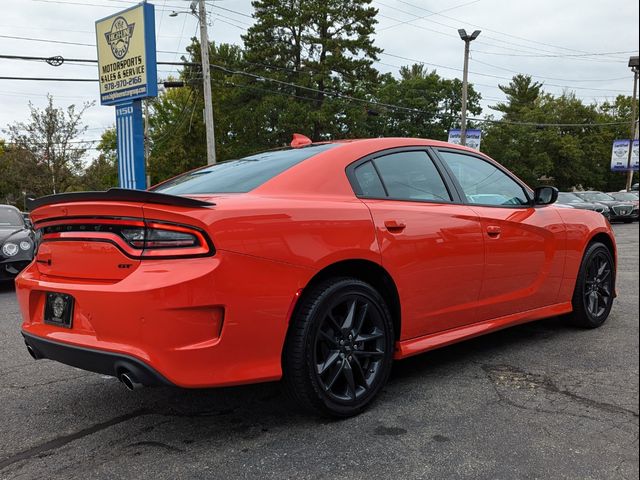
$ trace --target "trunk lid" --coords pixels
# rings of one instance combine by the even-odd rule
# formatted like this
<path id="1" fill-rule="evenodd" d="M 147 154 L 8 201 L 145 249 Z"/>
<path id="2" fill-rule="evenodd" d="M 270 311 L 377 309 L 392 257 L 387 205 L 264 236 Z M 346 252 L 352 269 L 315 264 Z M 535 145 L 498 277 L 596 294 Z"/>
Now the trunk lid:
<path id="1" fill-rule="evenodd" d="M 145 204 L 159 207 L 155 212 L 174 212 L 170 216 L 188 224 L 192 223 L 184 213 L 213 204 L 199 200 L 150 192 L 119 189 L 112 189 L 106 192 L 88 192 L 54 195 L 35 200 L 32 204 L 33 209 L 31 216 L 37 234 L 39 246 L 35 259 L 37 269 L 41 274 L 67 279 L 112 282 L 124 279 L 135 271 L 141 263 L 140 255 L 123 236 L 123 229 L 145 228 Z M 163 220 L 156 215 L 155 220 Z"/>

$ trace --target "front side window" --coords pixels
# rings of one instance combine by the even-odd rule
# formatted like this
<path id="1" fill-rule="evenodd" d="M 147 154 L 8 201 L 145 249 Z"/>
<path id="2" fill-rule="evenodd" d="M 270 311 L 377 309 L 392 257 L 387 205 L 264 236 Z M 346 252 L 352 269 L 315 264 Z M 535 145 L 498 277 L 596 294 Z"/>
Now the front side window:
<path id="1" fill-rule="evenodd" d="M 440 174 L 425 151 L 408 151 L 389 154 L 379 157 L 356 168 L 355 173 L 356 180 L 359 184 L 363 195 L 371 197 L 418 201 L 451 202 L 451 197 Z"/>
<path id="2" fill-rule="evenodd" d="M 160 185 L 152 190 L 156 192 L 175 195 L 226 193 L 245 193 L 254 189 L 293 166 L 315 155 L 337 146 L 337 144 L 320 144 L 301 148 L 271 151 L 261 153 L 235 160 L 224 161 L 215 165 L 188 172 Z"/>
<path id="3" fill-rule="evenodd" d="M 496 206 L 508 206 L 529 205 L 530 201 L 523 188 L 514 180 L 501 170 L 492 164 L 479 158 L 468 155 L 441 150 L 440 154 L 458 181 L 468 202 L 474 204 Z"/>

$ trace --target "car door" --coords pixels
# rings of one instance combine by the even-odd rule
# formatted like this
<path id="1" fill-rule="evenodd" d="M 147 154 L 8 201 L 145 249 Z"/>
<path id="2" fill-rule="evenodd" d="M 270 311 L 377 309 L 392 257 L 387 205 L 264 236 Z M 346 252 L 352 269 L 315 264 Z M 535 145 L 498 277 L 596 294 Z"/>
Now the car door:
<path id="1" fill-rule="evenodd" d="M 451 149 L 440 149 L 438 153 L 454 182 L 463 201 L 480 216 L 485 242 L 486 262 L 477 312 L 479 321 L 500 317 L 555 304 L 563 276 L 565 229 L 557 208 L 551 206 L 534 206 L 528 189 L 499 165 L 482 156 Z"/>
<path id="2" fill-rule="evenodd" d="M 398 289 L 402 308 L 402 339 L 407 339 L 476 322 L 475 306 L 479 295 L 484 263 L 483 235 L 478 214 L 467 206 L 456 204 L 457 194 L 446 185 L 441 172 L 425 149 L 402 149 L 383 152 L 360 161 L 348 167 L 348 174 L 356 193 L 369 208 L 374 222 L 383 265 L 392 276 Z"/>

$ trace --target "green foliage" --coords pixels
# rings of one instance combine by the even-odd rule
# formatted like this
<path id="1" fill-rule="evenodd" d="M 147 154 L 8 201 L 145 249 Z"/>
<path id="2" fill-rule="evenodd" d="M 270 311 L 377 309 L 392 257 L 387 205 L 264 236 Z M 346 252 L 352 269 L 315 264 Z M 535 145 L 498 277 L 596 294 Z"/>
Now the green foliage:
<path id="1" fill-rule="evenodd" d="M 530 77 L 517 75 L 509 86 L 501 87 L 508 97 L 508 102 L 497 107 L 505 113 L 504 121 L 487 126 L 484 130 L 483 151 L 508 167 L 529 184 L 534 186 L 543 182 L 552 184 L 563 190 L 579 187 L 607 190 L 618 190 L 624 187 L 624 175 L 610 172 L 611 145 L 615 138 L 629 138 L 628 125 L 631 115 L 631 101 L 629 97 L 619 96 L 613 104 L 586 105 L 571 92 L 557 97 L 544 93 L 540 84 L 532 83 Z M 529 122 L 539 124 L 581 124 L 594 126 L 570 126 L 566 127 L 513 125 L 507 122 Z M 620 122 L 620 125 L 605 125 Z"/>
<path id="2" fill-rule="evenodd" d="M 97 158 L 93 160 L 85 170 L 79 180 L 79 190 L 96 191 L 105 190 L 118 185 L 117 170 L 116 135 L 116 131 L 114 127 L 104 131 L 98 144 L 97 148 L 100 153 Z"/>
<path id="3" fill-rule="evenodd" d="M 0 153 L 0 169 L 3 179 L 0 185 L 0 198 L 10 203 L 19 203 L 26 193 L 37 196 L 74 190 L 77 184 L 78 176 L 82 174 L 83 168 L 82 160 L 86 153 L 88 145 L 78 139 L 87 129 L 82 124 L 83 113 L 94 103 L 86 103 L 77 110 L 74 104 L 62 109 L 54 106 L 53 97 L 48 95 L 47 104 L 42 110 L 29 103 L 30 117 L 27 122 L 17 122 L 8 126 L 4 131 L 8 136 L 8 142 Z"/>

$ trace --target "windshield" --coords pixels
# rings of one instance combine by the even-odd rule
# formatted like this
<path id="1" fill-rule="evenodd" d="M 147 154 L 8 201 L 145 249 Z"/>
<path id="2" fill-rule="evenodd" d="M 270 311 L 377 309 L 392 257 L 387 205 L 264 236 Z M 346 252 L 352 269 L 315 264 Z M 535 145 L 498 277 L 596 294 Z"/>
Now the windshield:
<path id="1" fill-rule="evenodd" d="M 7 227 L 24 227 L 24 224 L 22 216 L 18 211 L 13 208 L 7 207 L 0 207 L 0 228 Z"/>
<path id="2" fill-rule="evenodd" d="M 585 201 L 576 195 L 571 193 L 559 193 L 558 198 L 558 202 L 563 204 L 580 203 L 585 203 Z"/>
<path id="3" fill-rule="evenodd" d="M 172 195 L 191 194 L 230 193 L 245 193 L 250 191 L 295 165 L 313 156 L 336 146 L 336 144 L 323 144 L 300 148 L 265 152 L 235 160 L 230 160 L 183 174 L 151 190 L 153 191 Z"/>
<path id="4" fill-rule="evenodd" d="M 594 202 L 603 201 L 615 201 L 615 199 L 609 195 L 606 194 L 601 192 L 588 192 L 580 194 L 580 196 L 588 201 Z"/>

